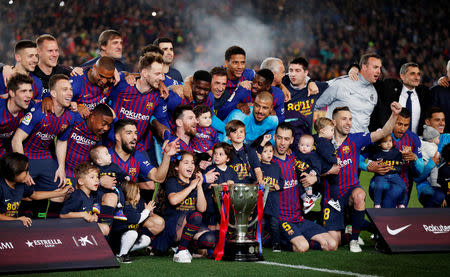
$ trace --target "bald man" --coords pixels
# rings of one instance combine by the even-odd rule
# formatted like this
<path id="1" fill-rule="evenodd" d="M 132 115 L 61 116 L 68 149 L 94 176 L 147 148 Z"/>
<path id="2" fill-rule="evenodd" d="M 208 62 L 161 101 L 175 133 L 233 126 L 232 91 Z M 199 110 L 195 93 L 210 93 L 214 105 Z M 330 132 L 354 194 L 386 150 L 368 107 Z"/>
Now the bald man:
<path id="1" fill-rule="evenodd" d="M 250 109 L 250 115 L 247 115 L 238 109 L 233 110 L 225 120 L 224 122 L 226 123 L 232 120 L 240 120 L 245 124 L 246 128 L 246 134 L 245 143 L 251 143 L 260 136 L 266 134 L 275 134 L 275 131 L 278 124 L 278 118 L 275 116 L 269 116 L 272 112 L 273 108 L 273 97 L 271 93 L 267 91 L 264 91 L 259 93 L 256 97 L 253 105 Z"/>

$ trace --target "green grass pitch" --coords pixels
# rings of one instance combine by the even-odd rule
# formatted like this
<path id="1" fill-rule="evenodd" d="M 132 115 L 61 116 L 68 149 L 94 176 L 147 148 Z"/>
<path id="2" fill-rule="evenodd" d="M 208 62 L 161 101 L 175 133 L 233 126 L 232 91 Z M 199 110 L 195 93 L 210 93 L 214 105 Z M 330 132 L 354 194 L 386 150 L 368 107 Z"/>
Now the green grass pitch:
<path id="1" fill-rule="evenodd" d="M 109 269 L 74 271 L 33 274 L 27 274 L 27 276 L 41 275 L 52 276 L 103 276 L 107 277 L 118 276 L 254 276 L 345 276 L 353 273 L 363 275 L 392 276 L 449 276 L 450 272 L 449 260 L 450 256 L 448 253 L 425 254 L 384 254 L 377 252 L 374 248 L 374 242 L 370 240 L 369 233 L 363 231 L 362 236 L 366 243 L 362 253 L 350 253 L 347 246 L 342 246 L 335 252 L 309 251 L 305 253 L 294 253 L 290 252 L 272 253 L 271 249 L 264 249 L 265 261 L 283 264 L 304 266 L 307 268 L 289 268 L 276 265 L 272 265 L 253 263 L 225 262 L 217 262 L 203 258 L 193 260 L 192 264 L 177 264 L 172 261 L 172 256 L 162 257 L 136 256 L 131 264 L 124 264 L 118 269 Z M 363 187 L 367 189 L 370 174 L 362 173 L 361 180 Z M 416 192 L 413 191 L 410 207 L 421 207 L 417 200 Z M 366 207 L 373 207 L 373 203 L 368 196 Z M 318 271 L 326 269 L 333 271 Z"/>

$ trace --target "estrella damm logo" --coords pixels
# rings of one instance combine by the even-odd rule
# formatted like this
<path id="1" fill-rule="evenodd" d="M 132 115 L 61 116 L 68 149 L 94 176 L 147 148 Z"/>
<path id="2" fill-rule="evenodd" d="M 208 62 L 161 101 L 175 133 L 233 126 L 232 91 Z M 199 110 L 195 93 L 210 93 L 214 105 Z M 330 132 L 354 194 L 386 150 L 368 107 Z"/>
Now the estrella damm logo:
<path id="1" fill-rule="evenodd" d="M 295 103 L 289 103 L 287 106 L 287 111 L 296 111 L 306 116 L 311 114 L 312 112 L 312 108 L 314 101 L 314 99 L 310 99 L 310 100 L 303 101 L 299 101 Z"/>
<path id="2" fill-rule="evenodd" d="M 129 175 L 133 177 L 135 176 L 137 172 L 137 168 L 136 168 L 132 167 L 134 168 L 129 168 Z"/>
<path id="3" fill-rule="evenodd" d="M 294 232 L 288 222 L 283 222 L 282 225 L 282 229 L 283 227 L 284 231 L 288 233 L 288 235 L 293 235 L 294 233 Z"/>

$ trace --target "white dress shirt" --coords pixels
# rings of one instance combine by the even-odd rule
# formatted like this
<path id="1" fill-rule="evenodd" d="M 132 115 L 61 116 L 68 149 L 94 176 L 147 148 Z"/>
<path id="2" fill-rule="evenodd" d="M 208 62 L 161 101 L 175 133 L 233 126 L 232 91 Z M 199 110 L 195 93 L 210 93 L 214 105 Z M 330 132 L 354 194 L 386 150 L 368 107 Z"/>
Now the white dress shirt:
<path id="1" fill-rule="evenodd" d="M 407 91 L 414 91 L 411 95 L 412 108 L 411 123 L 410 121 L 411 127 L 411 131 L 417 134 L 418 125 L 421 112 L 421 108 L 417 92 L 416 92 L 415 88 L 411 90 L 407 88 L 403 85 L 401 93 L 399 99 L 399 103 L 400 103 L 402 107 L 406 107 L 406 100 L 407 102 L 408 95 Z"/>

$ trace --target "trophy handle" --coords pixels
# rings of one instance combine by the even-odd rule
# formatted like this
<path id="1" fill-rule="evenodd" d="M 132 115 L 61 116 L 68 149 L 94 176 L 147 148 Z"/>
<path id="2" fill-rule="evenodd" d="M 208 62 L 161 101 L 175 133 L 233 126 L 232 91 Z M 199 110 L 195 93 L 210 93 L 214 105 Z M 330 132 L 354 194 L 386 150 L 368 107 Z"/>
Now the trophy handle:
<path id="1" fill-rule="evenodd" d="M 216 200 L 218 207 L 219 211 L 221 211 L 221 199 L 220 195 L 222 191 L 223 191 L 222 186 L 215 186 L 214 189 L 215 196 L 217 201 Z M 264 188 L 264 208 L 266 203 L 270 187 L 270 184 L 266 184 Z M 252 226 L 257 222 L 258 218 L 256 218 L 247 226 Z M 235 225 L 230 222 L 229 221 L 229 226 L 233 228 L 236 228 Z"/>

